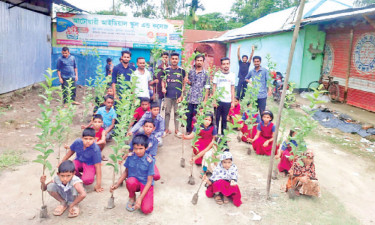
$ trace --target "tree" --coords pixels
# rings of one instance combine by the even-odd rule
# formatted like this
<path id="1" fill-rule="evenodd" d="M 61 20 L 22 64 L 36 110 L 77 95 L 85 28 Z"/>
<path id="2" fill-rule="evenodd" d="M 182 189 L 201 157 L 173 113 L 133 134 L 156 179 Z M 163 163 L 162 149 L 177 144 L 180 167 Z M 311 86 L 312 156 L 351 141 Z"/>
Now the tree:
<path id="1" fill-rule="evenodd" d="M 355 0 L 354 2 L 354 6 L 359 7 L 363 7 L 373 4 L 375 4 L 375 0 Z"/>
<path id="2" fill-rule="evenodd" d="M 156 5 L 153 4 L 152 1 L 144 0 L 120 0 L 120 2 L 126 6 L 130 6 L 130 8 L 135 9 L 135 12 L 133 13 L 134 17 L 157 18 L 157 9 Z"/>
<path id="3" fill-rule="evenodd" d="M 274 12 L 278 11 L 294 6 L 298 5 L 298 0 L 236 0 L 232 6 L 231 10 L 235 15 L 235 20 L 244 24 L 247 24 L 268 14 Z"/>
<path id="4" fill-rule="evenodd" d="M 192 2 L 186 5 L 190 7 L 190 11 L 189 9 L 190 14 L 189 14 L 191 17 L 195 15 L 195 14 L 198 9 L 205 10 L 204 6 L 202 6 L 204 5 L 200 3 L 199 0 L 192 0 Z"/>

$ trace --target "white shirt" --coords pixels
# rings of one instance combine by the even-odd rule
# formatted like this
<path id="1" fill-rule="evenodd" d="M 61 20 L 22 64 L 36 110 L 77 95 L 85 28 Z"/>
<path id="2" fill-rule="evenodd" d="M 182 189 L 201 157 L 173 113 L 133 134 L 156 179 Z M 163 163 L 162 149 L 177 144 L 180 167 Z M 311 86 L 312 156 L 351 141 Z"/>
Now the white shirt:
<path id="1" fill-rule="evenodd" d="M 136 69 L 132 75 L 132 79 L 133 77 L 137 77 L 137 82 L 136 89 L 135 89 L 137 97 L 146 98 L 150 98 L 149 87 L 149 81 L 152 81 L 151 74 L 148 70 L 145 69 L 143 74 L 142 75 L 138 69 L 137 70 Z"/>
<path id="2" fill-rule="evenodd" d="M 218 100 L 222 102 L 229 103 L 232 101 L 231 90 L 232 86 L 234 86 L 236 77 L 234 73 L 232 72 L 227 73 L 229 74 L 225 74 L 220 71 L 214 75 L 213 82 L 217 86 L 216 91 L 218 91 L 223 88 L 224 89 L 222 97 L 218 97 L 220 98 Z"/>

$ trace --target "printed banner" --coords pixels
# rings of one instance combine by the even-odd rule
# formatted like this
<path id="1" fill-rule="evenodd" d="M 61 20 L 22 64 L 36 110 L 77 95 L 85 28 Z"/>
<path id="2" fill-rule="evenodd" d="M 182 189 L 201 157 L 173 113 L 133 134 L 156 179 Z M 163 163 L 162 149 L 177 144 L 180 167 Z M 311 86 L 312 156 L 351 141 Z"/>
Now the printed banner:
<path id="1" fill-rule="evenodd" d="M 60 45 L 95 46 L 117 47 L 128 48 L 152 48 L 156 42 L 161 45 L 166 49 L 181 49 L 181 42 L 183 26 L 183 21 L 177 20 L 166 20 L 139 18 L 133 18 L 120 16 L 102 15 L 94 15 L 63 13 L 57 13 L 57 36 L 56 43 Z"/>

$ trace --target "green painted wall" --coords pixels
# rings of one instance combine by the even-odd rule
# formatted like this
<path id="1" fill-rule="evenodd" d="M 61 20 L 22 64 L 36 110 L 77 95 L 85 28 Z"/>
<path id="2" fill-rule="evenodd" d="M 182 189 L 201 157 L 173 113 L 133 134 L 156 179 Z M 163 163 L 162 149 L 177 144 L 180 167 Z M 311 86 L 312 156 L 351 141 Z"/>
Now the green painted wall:
<path id="1" fill-rule="evenodd" d="M 319 42 L 318 49 L 323 50 L 324 48 L 326 34 L 322 31 L 319 31 L 317 25 L 308 25 L 304 27 L 305 31 L 305 37 L 303 53 L 302 66 L 301 76 L 299 88 L 306 88 L 310 82 L 315 81 L 319 79 L 323 62 L 323 54 L 318 54 L 314 60 L 312 58 L 312 54 L 308 51 L 310 44 L 313 44 L 313 48 L 316 48 Z"/>

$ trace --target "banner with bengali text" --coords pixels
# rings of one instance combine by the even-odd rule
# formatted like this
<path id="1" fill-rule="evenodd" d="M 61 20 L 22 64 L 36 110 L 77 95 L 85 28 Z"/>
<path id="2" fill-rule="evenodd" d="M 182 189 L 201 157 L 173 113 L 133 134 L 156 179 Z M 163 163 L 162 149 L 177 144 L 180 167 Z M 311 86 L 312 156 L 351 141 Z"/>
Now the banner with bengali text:
<path id="1" fill-rule="evenodd" d="M 101 15 L 71 14 L 73 13 L 57 13 L 56 26 L 57 33 L 56 44 L 60 45 L 93 46 L 119 47 L 126 48 L 153 48 L 154 44 L 158 43 L 166 49 L 180 49 L 183 29 L 183 21 L 179 20 L 163 20 L 157 19 L 135 18 L 121 16 Z"/>

